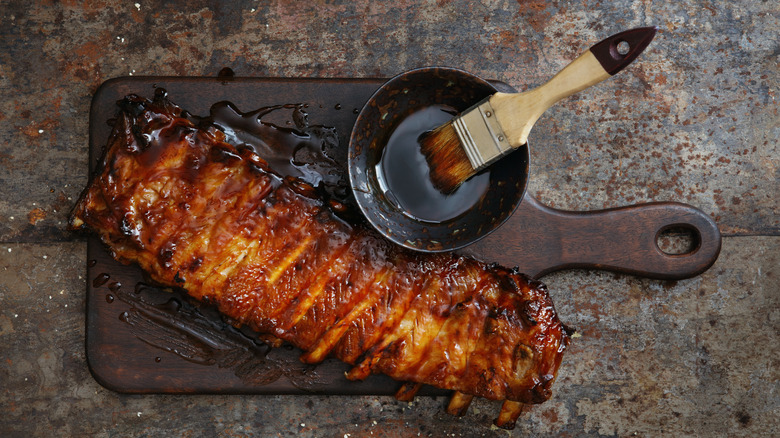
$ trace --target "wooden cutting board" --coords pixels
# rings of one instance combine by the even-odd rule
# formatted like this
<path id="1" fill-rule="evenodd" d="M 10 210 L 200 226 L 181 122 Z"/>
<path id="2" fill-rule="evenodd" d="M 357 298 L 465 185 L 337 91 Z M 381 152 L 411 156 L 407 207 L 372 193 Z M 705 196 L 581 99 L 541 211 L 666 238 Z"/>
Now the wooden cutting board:
<path id="1" fill-rule="evenodd" d="M 87 359 L 93 375 L 103 386 L 119 392 L 144 393 L 371 394 L 394 394 L 401 384 L 383 376 L 373 376 L 361 382 L 350 382 L 343 376 L 350 366 L 336 360 L 328 360 L 316 366 L 305 365 L 298 360 L 299 350 L 287 347 L 272 349 L 257 340 L 255 334 L 242 332 L 225 323 L 213 309 L 199 305 L 176 292 L 160 290 L 145 283 L 143 274 L 138 267 L 123 265 L 113 260 L 105 246 L 93 235 L 88 240 L 88 286 L 86 342 Z M 126 77 L 109 80 L 100 87 L 93 98 L 90 114 L 90 175 L 94 171 L 111 131 L 109 121 L 117 111 L 116 102 L 129 94 L 152 98 L 157 87 L 166 89 L 171 100 L 194 115 L 208 115 L 213 104 L 227 100 L 244 112 L 279 104 L 305 104 L 311 123 L 335 128 L 340 139 L 336 156 L 346 161 L 349 136 L 360 109 L 385 79 L 326 79 Z M 420 395 L 447 394 L 434 388 L 424 388 Z"/>
<path id="2" fill-rule="evenodd" d="M 94 376 L 104 387 L 126 393 L 394 394 L 401 384 L 383 376 L 373 376 L 361 382 L 347 381 L 343 374 L 350 366 L 330 359 L 314 367 L 297 361 L 301 351 L 286 347 L 271 349 L 251 333 L 233 328 L 209 307 L 200 305 L 175 292 L 160 290 L 145 283 L 143 274 L 138 267 L 118 264 L 95 236 L 88 239 L 88 287 L 86 341 L 87 360 Z M 711 218 L 697 209 L 680 203 L 657 203 L 584 213 L 550 209 L 526 194 L 514 215 L 497 231 L 462 252 L 484 260 L 518 268 L 533 277 L 567 267 L 585 267 L 605 269 L 656 278 L 677 279 L 697 275 L 715 262 L 720 248 L 720 233 Z M 195 115 L 207 116 L 213 104 L 229 100 L 242 112 L 279 104 L 304 104 L 310 123 L 336 128 L 339 141 L 333 158 L 346 161 L 349 135 L 361 107 L 385 79 L 190 78 L 167 77 L 128 77 L 108 80 L 95 92 L 90 113 L 90 175 L 94 170 L 111 131 L 109 121 L 117 111 L 116 102 L 131 93 L 151 98 L 158 86 L 167 90 L 170 100 Z M 684 227 L 693 234 L 694 246 L 685 254 L 665 254 L 656 244 L 659 234 L 670 227 Z M 426 386 L 419 395 L 442 395 L 448 392 Z M 514 91 L 509 85 L 493 82 L 500 91 Z"/>

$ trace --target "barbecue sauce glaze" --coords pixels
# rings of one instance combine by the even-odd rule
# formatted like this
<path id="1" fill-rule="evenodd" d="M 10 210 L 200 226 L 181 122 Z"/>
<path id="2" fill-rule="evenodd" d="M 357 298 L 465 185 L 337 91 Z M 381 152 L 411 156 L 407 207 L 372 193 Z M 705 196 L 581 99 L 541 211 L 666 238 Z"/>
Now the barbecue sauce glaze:
<path id="1" fill-rule="evenodd" d="M 277 172 L 248 145 L 233 146 L 224 143 L 231 134 L 209 122 L 184 114 L 159 91 L 151 103 L 137 97 L 123 100 L 124 124 L 112 134 L 103 166 L 79 202 L 71 222 L 73 229 L 88 225 L 97 231 L 120 261 L 140 263 L 152 280 L 169 287 L 183 287 L 199 301 L 216 304 L 233 322 L 286 339 L 307 352 L 300 359 L 315 364 L 330 354 L 354 366 L 347 377 L 361 380 L 375 371 L 400 380 L 415 381 L 471 393 L 483 397 L 537 403 L 546 400 L 568 339 L 543 285 L 508 269 L 449 254 L 421 254 L 402 250 L 365 228 L 338 218 L 317 193 L 317 186 L 305 181 L 306 169 L 298 159 L 287 160 L 302 176 L 295 179 Z M 424 330 L 419 336 L 429 336 L 422 351 L 413 332 L 400 332 L 404 337 L 377 350 L 365 350 L 389 341 L 388 331 L 399 329 L 407 315 Z M 252 251 L 263 260 L 240 272 L 229 271 Z M 269 146 L 297 151 L 304 147 L 294 131 L 294 145 L 269 142 Z M 467 363 L 462 349 L 471 344 Z M 180 306 L 162 306 L 174 313 Z M 228 221 L 210 221 L 228 215 Z M 122 315 L 128 324 L 132 314 Z"/>

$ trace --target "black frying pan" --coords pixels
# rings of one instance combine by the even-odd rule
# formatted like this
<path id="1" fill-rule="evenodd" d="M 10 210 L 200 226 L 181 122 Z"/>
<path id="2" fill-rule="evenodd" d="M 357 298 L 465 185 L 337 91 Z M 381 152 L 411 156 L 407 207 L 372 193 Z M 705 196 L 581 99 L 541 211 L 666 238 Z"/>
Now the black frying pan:
<path id="1" fill-rule="evenodd" d="M 410 185 L 405 181 L 414 170 L 397 170 L 394 176 L 398 181 L 399 190 L 394 190 L 388 176 L 394 171 L 383 167 L 385 159 L 392 166 L 386 147 L 394 134 L 407 128 L 410 119 L 417 118 L 409 131 L 418 134 L 442 124 L 454 114 L 465 110 L 478 101 L 498 91 L 492 84 L 460 70 L 447 68 L 423 68 L 401 74 L 390 80 L 377 90 L 360 112 L 351 134 L 349 154 L 349 174 L 356 200 L 367 220 L 388 239 L 407 248 L 429 252 L 449 251 L 463 247 L 485 236 L 506 221 L 524 196 L 528 181 L 529 151 L 527 144 L 491 167 L 488 171 L 474 178 L 449 197 L 438 193 L 422 174 Z M 396 163 L 406 160 L 419 161 L 424 159 L 418 151 L 406 150 L 403 157 L 396 156 Z M 441 112 L 441 117 L 425 116 L 424 112 Z M 403 196 L 397 193 L 405 188 L 408 192 Z"/>

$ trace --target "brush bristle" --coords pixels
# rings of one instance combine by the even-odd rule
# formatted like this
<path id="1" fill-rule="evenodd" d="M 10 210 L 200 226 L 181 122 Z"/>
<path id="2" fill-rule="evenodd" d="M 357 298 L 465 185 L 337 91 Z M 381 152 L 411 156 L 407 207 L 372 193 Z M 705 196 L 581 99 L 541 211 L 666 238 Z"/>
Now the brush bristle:
<path id="1" fill-rule="evenodd" d="M 421 151 L 425 157 L 430 169 L 430 176 L 434 186 L 443 193 L 447 194 L 452 192 L 471 176 L 475 173 L 452 123 L 447 123 L 424 135 L 420 140 Z"/>

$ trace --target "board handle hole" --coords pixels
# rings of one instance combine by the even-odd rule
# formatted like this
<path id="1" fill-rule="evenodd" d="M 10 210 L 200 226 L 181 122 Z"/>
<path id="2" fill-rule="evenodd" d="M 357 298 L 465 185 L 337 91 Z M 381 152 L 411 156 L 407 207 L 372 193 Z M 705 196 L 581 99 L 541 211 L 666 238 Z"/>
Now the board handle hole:
<path id="1" fill-rule="evenodd" d="M 700 246 L 701 240 L 699 232 L 693 227 L 682 225 L 673 225 L 660 230 L 656 237 L 656 243 L 659 249 L 664 253 L 668 255 L 686 255 L 695 252 Z"/>

